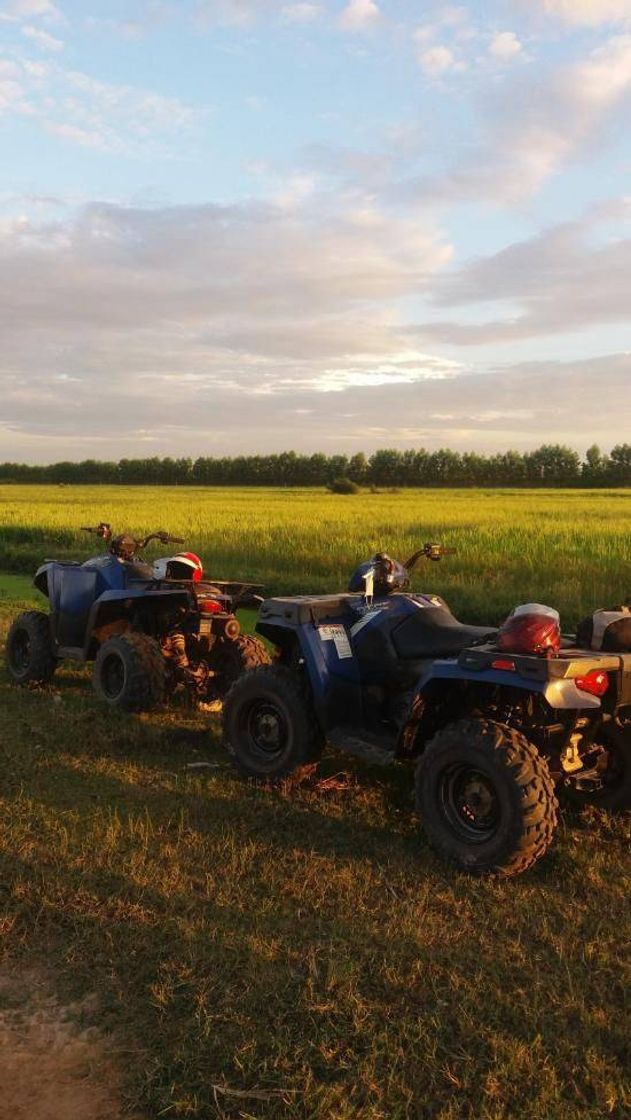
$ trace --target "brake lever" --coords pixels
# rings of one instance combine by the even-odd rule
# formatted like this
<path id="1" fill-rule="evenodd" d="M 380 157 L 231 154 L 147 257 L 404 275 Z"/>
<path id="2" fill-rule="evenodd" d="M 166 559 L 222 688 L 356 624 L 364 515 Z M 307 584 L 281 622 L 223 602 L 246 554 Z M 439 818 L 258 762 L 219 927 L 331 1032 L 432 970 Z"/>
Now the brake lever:
<path id="1" fill-rule="evenodd" d="M 437 562 L 441 560 L 443 556 L 453 554 L 455 550 L 450 548 L 446 548 L 440 544 L 426 543 L 423 547 L 417 550 L 403 565 L 408 572 L 412 570 L 419 559 L 424 557 L 433 562 Z"/>
<path id="2" fill-rule="evenodd" d="M 107 541 L 111 539 L 112 535 L 110 523 L 102 523 L 95 527 L 91 527 L 81 526 L 81 530 L 97 536 Z"/>

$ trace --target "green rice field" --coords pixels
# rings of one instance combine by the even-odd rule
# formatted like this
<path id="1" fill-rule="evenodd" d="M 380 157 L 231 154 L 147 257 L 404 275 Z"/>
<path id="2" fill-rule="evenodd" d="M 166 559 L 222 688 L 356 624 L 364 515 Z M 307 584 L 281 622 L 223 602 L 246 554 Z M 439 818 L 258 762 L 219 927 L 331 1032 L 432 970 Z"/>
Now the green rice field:
<path id="1" fill-rule="evenodd" d="M 0 486 L 0 571 L 30 574 L 44 556 L 83 558 L 95 552 L 95 541 L 79 531 L 81 525 L 109 521 L 115 529 L 140 536 L 160 527 L 186 538 L 186 547 L 202 555 L 208 574 L 217 578 L 247 578 L 263 583 L 270 593 L 322 592 L 343 589 L 354 566 L 380 548 L 403 560 L 426 540 L 439 540 L 455 552 L 438 564 L 420 566 L 413 583 L 444 595 L 454 610 L 467 621 L 496 621 L 519 601 L 542 601 L 559 607 L 566 628 L 595 607 L 618 603 L 631 594 L 631 490 L 411 490 L 343 496 L 305 489 L 5 486 Z"/>

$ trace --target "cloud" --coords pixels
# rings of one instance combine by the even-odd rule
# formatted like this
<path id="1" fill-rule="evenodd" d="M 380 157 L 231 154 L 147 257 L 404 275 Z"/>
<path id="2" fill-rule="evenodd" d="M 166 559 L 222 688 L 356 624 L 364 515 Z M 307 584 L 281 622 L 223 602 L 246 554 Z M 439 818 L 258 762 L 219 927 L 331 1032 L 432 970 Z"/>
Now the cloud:
<path id="1" fill-rule="evenodd" d="M 45 125 L 46 131 L 63 139 L 87 148 L 100 149 L 107 149 L 108 145 L 102 131 L 92 130 L 77 127 L 68 123 L 52 121 L 46 121 Z"/>
<path id="2" fill-rule="evenodd" d="M 515 33 L 511 31 L 503 31 L 495 34 L 492 38 L 489 45 L 489 52 L 493 57 L 503 61 L 510 60 L 522 52 L 522 45 Z"/>
<path id="3" fill-rule="evenodd" d="M 285 22 L 290 23 L 304 24 L 313 22 L 321 16 L 323 10 L 321 5 L 307 2 L 288 4 L 281 8 L 281 16 Z"/>
<path id="4" fill-rule="evenodd" d="M 284 403 L 285 394 L 314 395 L 412 383 L 454 365 L 413 348 L 399 325 L 398 300 L 425 291 L 433 273 L 447 263 L 451 248 L 429 227 L 372 211 L 370 222 L 358 201 L 316 196 L 297 200 L 291 209 L 269 202 L 146 209 L 92 203 L 66 220 L 18 220 L 0 228 L 0 284 L 7 289 L 0 320 L 0 374 L 9 404 L 3 414 L 16 430 L 68 431 L 68 425 L 106 433 L 113 423 L 120 434 L 158 422 L 154 401 L 182 399 L 184 417 L 196 405 L 209 417 L 218 394 L 234 403 L 252 392 Z M 172 408 L 160 411 L 162 425 L 173 422 Z M 144 410 L 148 424 L 139 424 Z"/>
<path id="5" fill-rule="evenodd" d="M 369 399 L 357 400 L 357 394 L 349 404 L 356 411 L 353 420 L 358 446 L 450 446 L 463 449 L 528 449 L 546 442 L 564 442 L 576 447 L 586 447 L 595 441 L 607 448 L 625 439 L 631 423 L 631 400 L 626 390 L 631 374 L 631 354 L 605 354 L 584 360 L 517 363 L 493 367 L 485 371 L 459 370 L 450 378 L 426 380 L 421 384 L 400 387 L 395 395 L 391 391 L 375 389 Z M 620 401 L 620 411 L 612 423 L 611 400 Z M 387 412 L 387 423 L 379 422 L 380 407 Z"/>
<path id="6" fill-rule="evenodd" d="M 539 0 L 546 14 L 558 17 L 566 22 L 577 25 L 598 26 L 602 24 L 619 22 L 631 19 L 631 12 L 628 0 Z"/>
<path id="7" fill-rule="evenodd" d="M 60 9 L 50 0 L 10 0 L 5 6 L 5 18 L 12 20 L 42 18 L 48 21 L 57 22 L 63 19 Z"/>
<path id="8" fill-rule="evenodd" d="M 48 51 L 57 52 L 63 49 L 64 45 L 63 41 L 40 29 L 30 25 L 26 25 L 21 28 L 22 35 L 28 38 L 41 48 Z"/>
<path id="9" fill-rule="evenodd" d="M 483 133 L 475 148 L 475 154 L 439 177 L 429 177 L 402 185 L 398 197 L 430 198 L 446 202 L 470 198 L 514 203 L 538 191 L 549 178 L 560 171 L 571 161 L 604 142 L 607 126 L 617 111 L 622 110 L 631 90 L 631 35 L 620 34 L 612 37 L 592 51 L 587 58 L 562 66 L 538 71 L 536 84 L 530 74 L 522 74 L 503 84 L 501 92 L 487 101 Z"/>
<path id="10" fill-rule="evenodd" d="M 0 110 L 25 114 L 47 132 L 84 147 L 132 155 L 157 150 L 163 142 L 179 143 L 204 116 L 203 112 L 179 100 L 129 85 L 118 85 L 97 80 L 82 72 L 68 69 L 53 61 L 36 61 L 17 57 L 9 63 L 0 63 Z M 8 79 L 3 79 L 3 66 L 12 70 Z"/>
<path id="11" fill-rule="evenodd" d="M 273 13 L 278 9 L 273 0 L 198 0 L 194 5 L 194 20 L 201 25 L 208 25 L 247 26 L 255 21 L 261 13 Z"/>
<path id="12" fill-rule="evenodd" d="M 280 384 L 277 391 L 284 391 L 289 387 L 313 388 L 318 392 L 343 392 L 351 388 L 374 388 L 384 386 L 405 385 L 453 376 L 463 368 L 460 363 L 415 350 L 391 353 L 384 362 L 383 356 L 366 354 L 356 355 L 352 364 L 337 368 L 327 368 L 312 379 L 299 382 L 288 379 Z"/>
<path id="13" fill-rule="evenodd" d="M 13 111 L 19 108 L 24 96 L 24 90 L 21 82 L 22 70 L 17 64 L 9 60 L 0 60 L 0 114 Z"/>
<path id="14" fill-rule="evenodd" d="M 463 8 L 446 8 L 434 20 L 416 28 L 412 37 L 417 46 L 417 58 L 423 70 L 431 77 L 437 77 L 449 71 L 471 69 L 479 72 L 488 67 L 488 55 L 501 62 L 508 62 L 522 52 L 522 45 L 516 33 L 512 31 L 491 32 L 471 22 L 470 12 Z M 481 47 L 486 42 L 486 53 Z"/>
<path id="15" fill-rule="evenodd" d="M 88 205 L 67 222 L 43 223 L 28 220 L 4 231 L 1 259 L 23 279 L 13 288 L 15 300 L 24 300 L 23 309 L 47 291 L 53 321 L 71 328 L 84 320 L 115 329 L 181 317 L 199 330 L 211 322 L 224 336 L 228 330 L 225 317 L 238 316 L 243 330 L 262 319 L 268 327 L 278 320 L 291 327 L 297 314 L 308 320 L 321 313 L 337 321 L 342 312 L 381 300 L 394 300 L 423 289 L 432 273 L 447 263 L 452 249 L 428 226 L 372 211 L 371 222 L 356 199 L 339 206 L 336 197 L 317 197 L 293 201 L 289 214 L 283 203 L 254 202 L 230 206 L 214 205 L 141 209 L 101 204 Z M 28 273 L 33 272 L 35 288 L 29 290 Z M 324 344 L 314 339 L 316 352 Z"/>
<path id="16" fill-rule="evenodd" d="M 381 12 L 374 0 L 350 0 L 343 10 L 339 18 L 340 27 L 344 30 L 354 32 L 368 30 L 381 19 Z"/>
<path id="17" fill-rule="evenodd" d="M 474 345 L 580 331 L 596 324 L 627 323 L 631 306 L 631 239 L 623 236 L 623 225 L 631 220 L 631 204 L 625 200 L 616 200 L 598 207 L 582 220 L 560 224 L 530 239 L 515 243 L 490 256 L 473 260 L 462 268 L 435 281 L 432 296 L 434 304 L 444 307 L 482 306 L 496 304 L 503 308 L 508 302 L 516 309 L 507 316 L 479 322 L 445 322 L 428 324 L 420 333 L 423 338 L 464 345 Z M 610 228 L 616 229 L 616 236 L 610 236 Z M 598 232 L 604 225 L 605 235 Z"/>
<path id="18" fill-rule="evenodd" d="M 438 77 L 446 72 L 455 68 L 458 64 L 453 52 L 447 47 L 442 45 L 438 45 L 421 50 L 418 55 L 418 60 L 425 73 L 430 77 Z"/>
<path id="19" fill-rule="evenodd" d="M 112 458 L 132 454 L 226 454 L 279 451 L 292 446 L 299 450 L 370 450 L 382 446 L 496 450 L 533 448 L 544 442 L 562 442 L 585 448 L 595 441 L 606 448 L 624 439 L 631 423 L 631 405 L 626 389 L 631 372 L 630 356 L 609 353 L 583 361 L 522 363 L 478 371 L 455 367 L 447 375 L 397 383 L 375 378 L 372 384 L 348 384 L 336 393 L 333 403 L 329 392 L 293 381 L 280 393 L 248 393 L 228 378 L 213 381 L 196 367 L 175 379 L 158 368 L 144 366 L 134 348 L 125 367 L 113 367 L 107 378 L 79 377 L 58 378 L 36 371 L 25 385 L 16 375 L 5 380 L 3 452 L 8 458 L 48 460 L 68 457 L 69 439 L 75 456 Z M 620 402 L 613 424 L 610 400 Z M 524 405 L 524 384 L 529 388 L 528 403 Z M 252 382 L 258 384 L 256 367 L 252 368 Z M 177 392 L 177 413 L 173 408 L 173 392 Z"/>
<path id="20" fill-rule="evenodd" d="M 565 314 L 570 324 L 612 304 L 628 306 L 620 269 L 630 255 L 590 243 L 596 229 L 614 228 L 624 213 L 620 203 L 601 207 L 585 232 L 565 226 L 442 277 L 451 249 L 429 226 L 378 212 L 372 202 L 315 194 L 288 210 L 270 202 L 143 209 L 93 203 L 62 220 L 49 217 L 6 222 L 0 229 L 0 283 L 5 294 L 0 317 L 0 379 L 3 387 L 4 455 L 50 458 L 66 455 L 69 438 L 75 454 L 129 455 L 142 445 L 159 454 L 187 449 L 191 454 L 280 449 L 291 443 L 311 449 L 419 444 L 485 448 L 539 445 L 544 439 L 611 443 L 623 438 L 629 426 L 628 357 L 607 355 L 588 362 L 522 364 L 481 371 L 441 354 L 442 336 L 430 327 L 406 327 L 399 304 L 436 292 L 435 302 L 450 310 L 472 301 L 513 299 L 523 307 L 533 332 Z M 458 330 L 444 329 L 452 346 Z"/>

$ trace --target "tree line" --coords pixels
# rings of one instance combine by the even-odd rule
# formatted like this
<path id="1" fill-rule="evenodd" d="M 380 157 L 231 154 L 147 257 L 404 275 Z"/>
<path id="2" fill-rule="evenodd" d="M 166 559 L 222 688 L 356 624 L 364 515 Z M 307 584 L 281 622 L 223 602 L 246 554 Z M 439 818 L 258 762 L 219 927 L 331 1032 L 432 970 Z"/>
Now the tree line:
<path id="1" fill-rule="evenodd" d="M 176 458 L 166 457 L 122 459 L 117 462 L 89 459 L 78 462 L 65 461 L 47 465 L 34 465 L 6 462 L 0 464 L 0 480 L 7 482 L 171 485 L 327 486 L 335 479 L 347 478 L 361 486 L 390 487 L 423 486 L 593 486 L 631 486 L 631 444 L 616 445 L 607 455 L 594 444 L 582 459 L 576 451 L 564 445 L 547 444 L 528 452 L 509 451 L 487 455 L 473 452 L 382 449 L 367 457 L 362 451 L 352 455 L 302 454 L 292 451 L 277 454 L 223 457 Z"/>

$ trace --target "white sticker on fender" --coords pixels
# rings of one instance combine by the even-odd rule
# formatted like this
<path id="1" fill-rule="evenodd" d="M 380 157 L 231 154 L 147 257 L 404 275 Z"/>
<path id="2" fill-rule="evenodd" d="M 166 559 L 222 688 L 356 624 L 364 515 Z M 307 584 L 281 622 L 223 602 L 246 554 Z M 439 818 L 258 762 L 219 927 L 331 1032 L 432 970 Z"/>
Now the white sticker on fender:
<path id="1" fill-rule="evenodd" d="M 340 624 L 331 624 L 318 627 L 318 632 L 321 640 L 325 641 L 330 640 L 334 642 L 337 654 L 340 659 L 349 658 L 353 656 L 349 641 L 344 626 Z"/>

